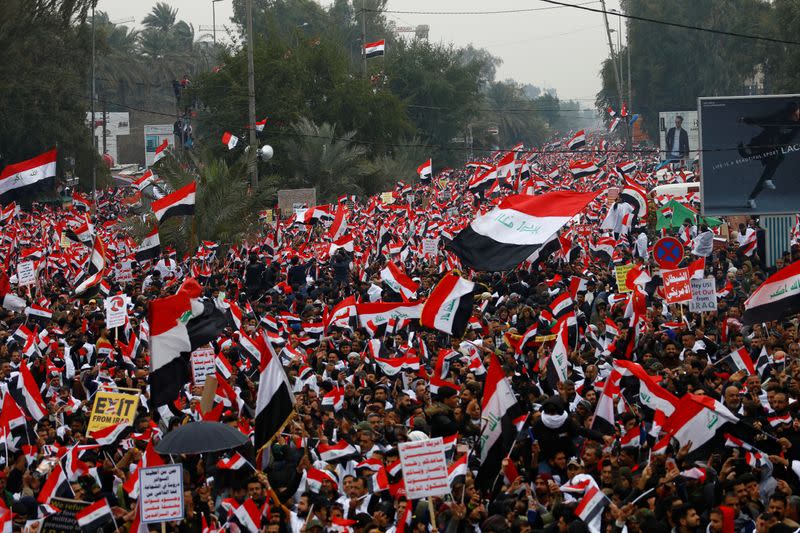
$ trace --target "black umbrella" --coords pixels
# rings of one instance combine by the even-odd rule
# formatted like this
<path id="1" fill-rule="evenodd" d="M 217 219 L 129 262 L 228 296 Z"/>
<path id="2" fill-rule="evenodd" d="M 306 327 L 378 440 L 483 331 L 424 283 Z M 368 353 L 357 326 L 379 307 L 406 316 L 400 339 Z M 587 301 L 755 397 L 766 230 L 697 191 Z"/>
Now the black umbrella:
<path id="1" fill-rule="evenodd" d="M 222 423 L 202 421 L 198 422 L 192 422 L 181 426 L 171 431 L 154 447 L 158 453 L 175 455 L 182 454 L 195 454 L 233 449 L 245 444 L 248 440 L 246 436 L 237 429 Z"/>

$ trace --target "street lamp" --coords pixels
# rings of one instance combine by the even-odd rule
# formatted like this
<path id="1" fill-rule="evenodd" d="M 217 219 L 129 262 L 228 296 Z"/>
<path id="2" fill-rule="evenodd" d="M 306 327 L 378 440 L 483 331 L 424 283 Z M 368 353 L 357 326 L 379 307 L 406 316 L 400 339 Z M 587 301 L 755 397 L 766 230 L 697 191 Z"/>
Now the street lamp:
<path id="1" fill-rule="evenodd" d="M 213 31 L 212 29 L 213 41 L 216 46 L 217 41 L 216 38 L 216 25 L 215 8 L 215 4 L 224 0 L 211 0 L 212 4 L 212 25 Z"/>
<path id="2" fill-rule="evenodd" d="M 296 25 L 294 34 L 295 42 L 295 49 L 299 48 L 299 41 L 298 30 L 305 28 L 309 26 L 309 22 L 303 22 L 303 23 Z"/>

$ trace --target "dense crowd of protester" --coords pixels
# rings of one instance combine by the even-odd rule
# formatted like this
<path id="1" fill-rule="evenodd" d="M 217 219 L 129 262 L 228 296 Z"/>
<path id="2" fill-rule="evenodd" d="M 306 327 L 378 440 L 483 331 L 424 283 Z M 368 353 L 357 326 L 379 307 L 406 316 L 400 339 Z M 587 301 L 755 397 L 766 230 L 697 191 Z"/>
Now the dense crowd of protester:
<path id="1" fill-rule="evenodd" d="M 80 242 L 61 243 L 64 224 L 77 210 L 42 206 L 17 211 L 4 221 L 2 254 L 9 276 L 4 292 L 25 298 L 27 311 L 0 309 L 0 389 L 4 397 L 0 428 L 4 450 L 0 457 L 0 523 L 5 531 L 46 529 L 47 517 L 60 512 L 57 498 L 108 502 L 118 529 L 161 529 L 138 521 L 135 476 L 161 437 L 177 426 L 199 420 L 217 420 L 252 436 L 260 364 L 242 340 L 264 333 L 279 355 L 294 396 L 294 413 L 281 432 L 260 451 L 249 442 L 236 450 L 160 458 L 183 465 L 185 518 L 165 525 L 168 531 L 252 530 L 237 508 L 257 509 L 255 528 L 273 533 L 440 531 L 448 533 L 557 531 L 652 532 L 780 532 L 800 529 L 800 342 L 796 315 L 754 326 L 742 326 L 743 302 L 770 274 L 797 259 L 800 248 L 791 247 L 775 265 L 765 265 L 762 249 L 743 247 L 744 237 L 760 230 L 755 218 L 718 235 L 703 272 L 716 281 L 717 311 L 693 314 L 686 305 L 668 305 L 652 285 L 642 288 L 647 309 L 642 321 L 632 325 L 627 310 L 631 292 L 620 286 L 613 267 L 633 263 L 654 277 L 658 271 L 647 248 L 661 236 L 650 219 L 638 227 L 600 228 L 611 202 L 602 194 L 590 212 L 560 232 L 572 246 L 508 272 L 461 272 L 476 283 L 473 314 L 462 339 L 420 326 L 417 320 L 397 320 L 376 330 L 354 321 L 348 328 L 330 322 L 330 312 L 351 296 L 358 302 L 405 301 L 380 279 L 387 261 L 395 261 L 419 287 L 413 300 L 424 300 L 444 272 L 461 266 L 444 242 L 512 189 L 476 195 L 466 185 L 474 171 L 465 168 L 433 183 L 396 187 L 391 206 L 376 198 L 347 202 L 349 246 L 331 249 L 326 220 L 293 218 L 264 226 L 259 241 L 246 244 L 204 243 L 181 259 L 169 248 L 150 262 L 133 262 L 132 281 L 117 281 L 115 267 L 134 256 L 136 243 L 114 224 L 126 213 L 111 191 L 101 196 L 92 221 L 108 252 L 107 286 L 75 296 L 70 261 L 87 257 L 92 247 Z M 198 279 L 206 298 L 235 305 L 243 313 L 213 341 L 219 385 L 212 401 L 203 401 L 205 388 L 189 383 L 169 406 L 151 405 L 148 309 L 154 300 L 173 294 L 188 276 Z M 636 375 L 623 375 L 613 399 L 612 429 L 599 424 L 599 409 L 617 360 L 633 361 L 659 386 L 678 399 L 689 393 L 717 399 L 740 420 L 726 425 L 701 447 L 659 434 L 660 417 L 642 401 Z M 525 413 L 499 471 L 486 483 L 477 483 L 487 367 L 499 363 Z M 452 470 L 450 495 L 424 500 L 407 500 L 399 463 L 398 443 L 443 437 L 449 465 L 466 464 L 464 471 Z M 86 429 L 96 391 L 136 389 L 140 399 L 134 423 L 109 444 L 80 448 L 98 442 Z M 530 152 L 532 189 L 618 186 L 623 175 L 613 171 L 580 184 L 570 176 L 568 154 Z M 551 303 L 569 293 L 576 331 L 570 335 L 568 379 L 554 379 L 547 362 L 556 342 Z M 643 188 L 694 179 L 690 173 L 659 169 L 654 158 L 641 157 L 630 174 Z M 107 329 L 104 299 L 121 292 L 131 300 L 126 326 Z M 688 235 L 684 265 L 694 260 L 692 237 L 704 231 L 701 220 L 691 220 L 663 233 Z M 26 258 L 37 262 L 37 283 L 19 287 L 15 265 Z M 48 412 L 38 416 L 30 411 L 31 384 L 18 377 L 26 364 Z M 597 515 L 588 516 L 579 508 L 593 486 L 603 494 Z M 56 494 L 46 493 L 47 480 L 58 466 L 70 482 Z M 391 373 L 376 360 L 417 357 L 419 363 Z M 615 238 L 614 254 L 597 255 L 590 245 L 605 235 Z M 757 367 L 742 370 L 726 356 L 743 348 Z M 343 442 L 355 453 L 336 458 L 322 452 Z M 422 254 L 422 240 L 439 237 L 436 253 Z M 611 154 L 597 168 L 616 169 L 623 162 Z M 21 424 L 7 408 L 13 401 L 25 415 Z M 670 198 L 651 199 L 651 211 Z M 30 311 L 34 306 L 48 310 L 44 317 Z M 677 198 L 690 207 L 697 197 Z M 244 460 L 231 467 L 233 454 Z"/>

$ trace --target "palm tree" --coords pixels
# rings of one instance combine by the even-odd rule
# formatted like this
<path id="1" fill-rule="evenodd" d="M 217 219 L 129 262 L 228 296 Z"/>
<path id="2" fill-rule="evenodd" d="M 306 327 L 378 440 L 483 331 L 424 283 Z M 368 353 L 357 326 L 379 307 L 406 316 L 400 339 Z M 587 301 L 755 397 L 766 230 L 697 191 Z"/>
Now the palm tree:
<path id="1" fill-rule="evenodd" d="M 178 11 L 165 2 L 158 2 L 152 9 L 150 13 L 142 20 L 142 24 L 147 28 L 169 33 L 176 23 Z"/>
<path id="2" fill-rule="evenodd" d="M 258 212 L 274 204 L 277 192 L 277 177 L 263 175 L 255 192 L 249 188 L 245 155 L 230 166 L 223 160 L 209 157 L 208 153 L 175 152 L 158 163 L 158 175 L 169 193 L 195 180 L 197 184 L 197 191 L 194 216 L 169 219 L 159 227 L 161 243 L 173 247 L 180 253 L 191 251 L 203 240 L 216 241 L 226 244 L 235 244 L 258 232 Z M 155 222 L 151 214 L 145 217 L 135 216 L 127 220 L 126 224 L 133 234 L 142 237 L 150 230 Z"/>
<path id="3" fill-rule="evenodd" d="M 128 99 L 134 92 L 140 95 L 145 91 L 137 90 L 137 86 L 141 86 L 146 78 L 146 71 L 142 62 L 139 47 L 139 32 L 130 29 L 126 26 L 111 23 L 106 12 L 96 12 L 96 27 L 99 35 L 100 49 L 96 60 L 98 93 L 106 97 L 111 96 L 120 103 L 126 104 Z"/>
<path id="4" fill-rule="evenodd" d="M 289 167 L 289 185 L 293 187 L 316 187 L 318 197 L 324 200 L 330 200 L 341 194 L 364 193 L 363 188 L 359 184 L 360 180 L 369 175 L 372 170 L 366 161 L 366 148 L 352 143 L 355 131 L 337 135 L 334 125 L 326 123 L 317 125 L 307 118 L 302 118 L 290 128 L 292 133 L 288 135 L 289 139 L 284 142 L 284 155 Z"/>

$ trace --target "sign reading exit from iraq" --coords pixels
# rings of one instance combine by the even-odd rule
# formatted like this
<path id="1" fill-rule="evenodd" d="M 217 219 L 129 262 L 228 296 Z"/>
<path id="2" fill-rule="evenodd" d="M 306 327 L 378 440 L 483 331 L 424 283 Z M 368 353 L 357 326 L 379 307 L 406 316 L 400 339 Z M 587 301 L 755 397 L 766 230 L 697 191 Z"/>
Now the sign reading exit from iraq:
<path id="1" fill-rule="evenodd" d="M 138 395 L 99 390 L 95 395 L 95 399 L 89 420 L 88 429 L 89 432 L 100 430 L 115 425 L 122 423 L 132 426 L 137 410 L 139 398 Z"/>

